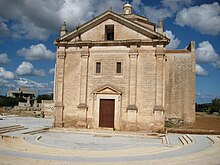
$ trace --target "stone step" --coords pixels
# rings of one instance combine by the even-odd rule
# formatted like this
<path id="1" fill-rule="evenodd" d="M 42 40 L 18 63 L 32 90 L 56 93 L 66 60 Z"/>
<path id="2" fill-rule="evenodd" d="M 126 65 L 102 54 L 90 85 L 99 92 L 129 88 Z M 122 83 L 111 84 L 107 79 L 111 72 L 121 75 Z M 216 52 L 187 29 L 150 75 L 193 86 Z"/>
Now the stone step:
<path id="1" fill-rule="evenodd" d="M 187 143 L 183 137 L 184 136 L 180 136 L 179 139 L 183 146 L 184 144 L 184 146 L 187 145 Z"/>
<path id="2" fill-rule="evenodd" d="M 3 130 L 10 128 L 17 127 L 21 125 L 12 125 L 10 126 L 0 127 L 0 131 Z"/>
<path id="3" fill-rule="evenodd" d="M 2 134 L 10 132 L 18 131 L 22 130 L 27 129 L 26 127 L 19 125 L 15 126 L 13 126 L 9 127 L 11 126 L 5 127 L 6 128 L 0 127 L 3 129 L 0 130 L 0 134 Z"/>
<path id="4" fill-rule="evenodd" d="M 186 146 L 187 145 L 191 145 L 193 142 L 193 140 L 191 136 L 187 134 L 188 135 L 183 135 L 179 137 L 180 143 L 181 141 L 182 145 Z"/>
<path id="5" fill-rule="evenodd" d="M 170 144 L 168 137 L 166 134 L 165 134 L 158 136 L 162 139 L 162 143 L 165 144 Z"/>
<path id="6" fill-rule="evenodd" d="M 194 141 L 192 137 L 188 134 L 186 134 L 187 138 L 190 140 L 190 144 L 194 143 Z"/>
<path id="7" fill-rule="evenodd" d="M 36 134 L 45 132 L 49 130 L 49 127 L 44 128 L 31 131 L 25 132 L 23 134 L 35 135 Z"/>

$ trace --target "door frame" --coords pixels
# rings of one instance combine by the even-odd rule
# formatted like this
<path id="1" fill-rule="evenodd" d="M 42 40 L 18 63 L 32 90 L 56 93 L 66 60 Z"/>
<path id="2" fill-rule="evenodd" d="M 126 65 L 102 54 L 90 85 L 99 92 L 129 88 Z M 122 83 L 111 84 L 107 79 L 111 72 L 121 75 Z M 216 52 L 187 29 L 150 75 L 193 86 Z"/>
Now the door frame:
<path id="1" fill-rule="evenodd" d="M 115 100 L 114 115 L 114 126 L 115 128 L 113 129 L 119 130 L 120 128 L 120 123 L 119 125 L 120 117 L 121 101 L 121 97 L 120 95 L 104 94 L 95 94 L 94 105 L 94 112 L 93 116 L 95 128 L 101 128 L 103 127 L 99 127 L 99 120 L 100 104 L 100 100 L 103 99 L 113 99 Z"/>
<path id="2" fill-rule="evenodd" d="M 111 116 L 108 116 L 108 117 L 105 115 L 99 115 L 99 128 L 100 127 L 113 128 L 114 130 L 114 124 L 115 108 L 115 99 L 100 99 L 100 109 L 99 114 L 101 114 L 101 112 L 105 112 L 106 111 L 105 108 L 107 108 L 109 112 L 106 114 L 111 114 Z M 101 106 L 103 101 L 104 102 L 106 103 L 106 101 L 110 101 L 112 102 L 108 105 L 112 105 L 109 107 L 105 107 L 106 105 L 103 107 Z M 107 121 L 102 119 L 105 119 L 106 117 L 109 119 L 107 120 L 112 119 L 113 119 L 111 123 L 105 122 Z M 101 125 L 109 125 L 107 126 L 100 126 Z M 102 122 L 104 121 L 104 123 Z M 112 126 L 109 126 L 110 125 Z"/>

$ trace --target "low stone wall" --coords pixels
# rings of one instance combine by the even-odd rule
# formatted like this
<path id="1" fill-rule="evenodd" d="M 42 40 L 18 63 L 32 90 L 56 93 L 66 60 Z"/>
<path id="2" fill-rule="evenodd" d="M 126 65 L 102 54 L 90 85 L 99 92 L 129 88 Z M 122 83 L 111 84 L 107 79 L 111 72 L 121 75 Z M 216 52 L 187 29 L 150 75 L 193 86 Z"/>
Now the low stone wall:
<path id="1" fill-rule="evenodd" d="M 220 131 L 216 130 L 212 130 L 200 129 L 186 129 L 180 128 L 182 129 L 174 128 L 167 128 L 167 132 L 169 133 L 173 133 L 188 134 L 201 134 L 205 135 L 203 134 L 209 135 L 207 134 L 214 135 L 219 135 L 220 133 Z"/>
<path id="2" fill-rule="evenodd" d="M 53 117 L 54 109 L 54 101 L 52 100 L 42 100 L 41 105 L 41 111 L 43 115 L 43 117 L 44 117 L 48 118 Z"/>

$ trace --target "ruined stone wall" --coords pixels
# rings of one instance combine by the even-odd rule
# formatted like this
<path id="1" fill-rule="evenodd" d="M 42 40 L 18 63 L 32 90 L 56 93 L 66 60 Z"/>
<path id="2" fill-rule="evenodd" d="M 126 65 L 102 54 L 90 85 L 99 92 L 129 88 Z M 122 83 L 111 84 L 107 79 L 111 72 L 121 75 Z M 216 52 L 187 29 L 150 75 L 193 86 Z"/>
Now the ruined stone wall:
<path id="1" fill-rule="evenodd" d="M 194 122 L 195 120 L 195 75 L 194 68 L 195 66 L 194 55 L 190 52 L 186 53 L 178 54 L 176 53 L 166 54 L 167 59 L 166 68 L 166 72 L 165 105 L 165 110 L 166 118 L 178 118 L 184 121 L 185 122 Z"/>
<path id="2" fill-rule="evenodd" d="M 49 117 L 53 117 L 54 115 L 53 116 L 54 110 L 54 101 L 52 100 L 42 100 L 41 103 L 41 110 L 44 114 L 44 117 L 47 117 L 45 118 Z"/>

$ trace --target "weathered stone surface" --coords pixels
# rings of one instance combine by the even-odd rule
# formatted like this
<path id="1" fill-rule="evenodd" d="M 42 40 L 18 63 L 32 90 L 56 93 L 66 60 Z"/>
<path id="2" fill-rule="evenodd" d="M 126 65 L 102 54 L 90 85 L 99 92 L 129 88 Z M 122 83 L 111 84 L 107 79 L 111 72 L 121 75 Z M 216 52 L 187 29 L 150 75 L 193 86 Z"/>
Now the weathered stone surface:
<path id="1" fill-rule="evenodd" d="M 55 93 L 55 126 L 94 128 L 99 128 L 100 114 L 100 103 L 102 99 L 113 99 L 115 103 L 114 110 L 114 130 L 128 130 L 137 131 L 142 130 L 153 131 L 157 131 L 164 128 L 165 118 L 179 118 L 184 121 L 191 122 L 195 120 L 194 104 L 195 98 L 195 49 L 193 41 L 189 46 L 187 50 L 176 51 L 174 50 L 166 50 L 165 46 L 169 43 L 169 39 L 162 35 L 162 26 L 159 33 L 155 31 L 154 24 L 149 22 L 145 19 L 139 22 L 140 16 L 119 15 L 111 11 L 107 11 L 73 31 L 66 34 L 57 39 L 55 43 L 58 47 L 57 51 L 56 68 Z M 114 40 L 106 41 L 106 32 L 105 30 L 107 25 L 114 26 L 113 32 Z M 117 62 L 121 62 L 121 73 L 117 73 Z M 100 63 L 100 73 L 96 73 L 96 62 Z"/>

